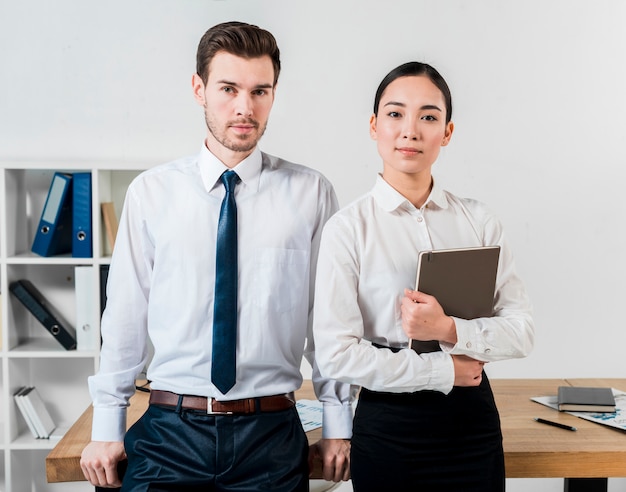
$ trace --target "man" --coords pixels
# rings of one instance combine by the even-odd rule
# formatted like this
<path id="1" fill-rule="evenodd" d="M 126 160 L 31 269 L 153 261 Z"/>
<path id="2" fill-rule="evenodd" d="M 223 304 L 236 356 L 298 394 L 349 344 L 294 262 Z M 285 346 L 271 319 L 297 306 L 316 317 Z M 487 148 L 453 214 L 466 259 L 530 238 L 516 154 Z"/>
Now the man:
<path id="1" fill-rule="evenodd" d="M 94 404 L 92 441 L 82 452 L 81 466 L 87 480 L 99 487 L 120 487 L 116 465 L 128 457 L 128 467 L 122 485 L 122 491 L 190 490 L 241 491 L 267 490 L 280 491 L 308 490 L 308 445 L 294 406 L 293 393 L 301 384 L 300 364 L 306 345 L 306 357 L 313 362 L 311 321 L 314 278 L 320 235 L 325 221 L 338 209 L 332 185 L 317 172 L 263 153 L 256 146 L 264 132 L 273 101 L 280 68 L 279 51 L 273 36 L 262 28 L 234 21 L 209 28 L 198 45 L 197 72 L 192 78 L 193 96 L 204 109 L 208 132 L 200 154 L 145 171 L 128 187 L 108 279 L 108 299 L 102 322 L 101 370 L 88 380 Z M 326 480 L 348 480 L 351 418 L 349 386 L 320 378 L 314 363 L 314 387 L 324 406 L 324 438 L 313 446 L 311 456 L 321 455 Z M 126 405 L 135 388 L 135 380 L 147 361 L 147 337 L 155 348 L 148 372 L 151 390 L 149 411 L 125 434 Z M 221 331 L 233 319 L 234 329 Z"/>

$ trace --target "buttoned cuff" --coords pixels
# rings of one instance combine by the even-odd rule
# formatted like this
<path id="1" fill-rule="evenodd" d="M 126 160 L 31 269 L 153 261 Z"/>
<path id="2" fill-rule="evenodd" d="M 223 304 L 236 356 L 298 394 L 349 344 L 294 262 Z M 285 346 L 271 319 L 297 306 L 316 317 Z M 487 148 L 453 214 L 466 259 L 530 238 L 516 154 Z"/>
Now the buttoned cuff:
<path id="1" fill-rule="evenodd" d="M 484 339 L 476 333 L 476 323 L 472 321 L 454 317 L 454 321 L 456 326 L 457 338 L 457 342 L 455 345 L 443 343 L 440 343 L 441 348 L 446 352 L 452 354 L 461 354 L 470 356 L 478 360 L 488 361 L 491 348 L 485 344 Z"/>
<path id="2" fill-rule="evenodd" d="M 338 405 L 323 403 L 323 416 L 322 439 L 350 439 L 352 435 L 352 427 L 353 415 L 352 406 L 349 404 Z"/>
<path id="3" fill-rule="evenodd" d="M 427 358 L 431 365 L 430 378 L 427 389 L 441 392 L 447 394 L 451 391 L 454 385 L 454 365 L 451 356 L 442 348 L 443 351 L 431 352 L 426 354 L 422 354 L 422 357 Z"/>
<path id="4" fill-rule="evenodd" d="M 93 407 L 93 418 L 91 439 L 94 441 L 104 441 L 106 442 L 123 441 L 126 431 L 126 417 L 127 413 L 126 408 L 108 407 Z"/>

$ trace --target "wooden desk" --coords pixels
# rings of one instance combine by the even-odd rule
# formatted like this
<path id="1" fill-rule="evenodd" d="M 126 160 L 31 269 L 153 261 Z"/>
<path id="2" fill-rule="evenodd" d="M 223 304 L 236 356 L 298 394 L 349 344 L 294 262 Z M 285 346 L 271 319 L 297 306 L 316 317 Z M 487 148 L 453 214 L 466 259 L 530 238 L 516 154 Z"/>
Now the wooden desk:
<path id="1" fill-rule="evenodd" d="M 565 492 L 604 492 L 608 489 L 606 477 L 626 477 L 626 434 L 618 429 L 591 422 L 565 413 L 561 413 L 530 400 L 531 396 L 554 395 L 559 385 L 583 386 L 608 386 L 626 391 L 626 379 L 519 379 L 495 379 L 491 381 L 501 420 L 505 458 L 506 474 L 507 478 L 544 478 L 565 477 Z M 577 427 L 576 433 L 534 422 L 533 417 L 541 417 Z"/>
<path id="2" fill-rule="evenodd" d="M 608 386 L 626 390 L 626 379 L 495 379 L 491 381 L 501 418 L 504 443 L 506 474 L 507 478 L 546 478 L 561 477 L 566 478 L 566 490 L 571 492 L 578 491 L 606 490 L 605 477 L 626 477 L 626 436 L 622 431 L 574 417 L 568 414 L 560 413 L 530 400 L 532 396 L 556 394 L 558 385 L 589 386 Z M 79 464 L 80 454 L 90 437 L 92 412 L 89 407 L 45 459 L 48 482 L 59 482 L 84 480 Z M 128 416 L 129 425 L 142 414 L 147 404 L 147 394 L 138 392 L 133 399 Z M 573 432 L 534 422 L 533 417 L 541 417 L 575 426 L 579 431 Z M 302 389 L 298 391 L 297 398 L 314 399 L 310 381 L 306 381 Z M 309 432 L 309 440 L 313 442 L 320 438 L 321 430 Z M 313 478 L 321 478 L 318 468 Z"/>

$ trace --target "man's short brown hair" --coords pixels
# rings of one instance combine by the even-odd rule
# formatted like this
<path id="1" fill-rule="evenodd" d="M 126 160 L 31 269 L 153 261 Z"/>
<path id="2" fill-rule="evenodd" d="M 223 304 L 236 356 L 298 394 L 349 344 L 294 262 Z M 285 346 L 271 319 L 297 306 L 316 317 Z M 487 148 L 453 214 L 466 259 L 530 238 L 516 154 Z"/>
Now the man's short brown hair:
<path id="1" fill-rule="evenodd" d="M 274 70 L 274 86 L 276 85 L 280 71 L 280 53 L 274 36 L 268 31 L 247 23 L 233 21 L 220 24 L 212 27 L 204 34 L 199 43 L 197 52 L 196 63 L 197 73 L 206 85 L 208 79 L 210 62 L 217 53 L 223 51 L 244 58 L 258 58 L 267 55 L 271 58 Z"/>

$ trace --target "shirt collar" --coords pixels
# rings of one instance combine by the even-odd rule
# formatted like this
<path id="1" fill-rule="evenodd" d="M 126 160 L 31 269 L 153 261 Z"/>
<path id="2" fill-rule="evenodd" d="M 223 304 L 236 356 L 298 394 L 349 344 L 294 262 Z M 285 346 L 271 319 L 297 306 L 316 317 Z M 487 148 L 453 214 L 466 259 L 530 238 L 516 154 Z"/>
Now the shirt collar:
<path id="1" fill-rule="evenodd" d="M 206 191 L 209 192 L 217 185 L 222 174 L 229 169 L 213 154 L 208 149 L 203 142 L 198 158 L 198 163 L 201 176 Z M 250 155 L 243 160 L 232 169 L 237 173 L 242 183 L 249 187 L 254 191 L 258 190 L 260 175 L 262 164 L 262 154 L 257 145 Z"/>
<path id="2" fill-rule="evenodd" d="M 376 182 L 372 192 L 373 197 L 381 208 L 387 212 L 391 212 L 401 207 L 415 208 L 403 195 L 396 190 L 388 183 L 384 179 L 381 174 L 378 174 Z M 436 180 L 433 177 L 433 186 L 431 192 L 424 205 L 424 207 L 431 203 L 442 209 L 446 209 L 448 205 L 447 197 L 443 189 L 438 185 Z"/>

